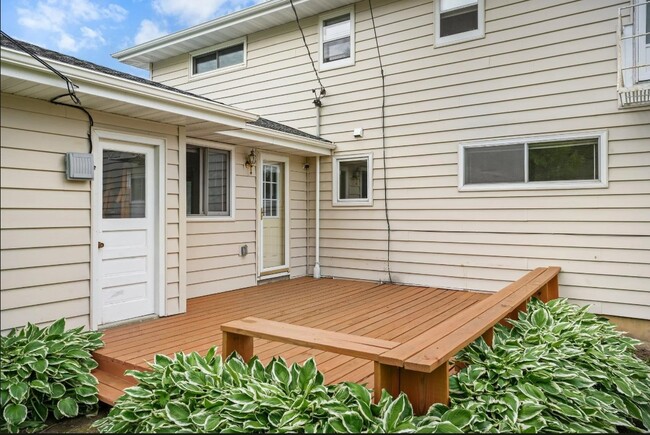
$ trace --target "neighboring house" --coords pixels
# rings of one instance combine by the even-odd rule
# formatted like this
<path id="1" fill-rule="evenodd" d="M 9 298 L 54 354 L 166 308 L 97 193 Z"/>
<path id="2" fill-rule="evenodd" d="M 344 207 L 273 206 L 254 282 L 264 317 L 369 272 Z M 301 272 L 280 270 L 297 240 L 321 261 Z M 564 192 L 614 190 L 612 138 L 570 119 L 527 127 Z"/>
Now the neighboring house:
<path id="1" fill-rule="evenodd" d="M 326 91 L 320 112 L 319 134 L 337 144 L 332 158 L 321 158 L 320 267 L 323 276 L 387 281 L 390 267 L 393 282 L 466 289 L 496 290 L 535 266 L 561 265 L 561 295 L 608 315 L 650 319 L 650 66 L 649 5 L 637 0 L 372 0 L 377 40 L 367 0 L 294 0 L 309 50 Z M 318 132 L 313 90 L 319 87 L 289 0 L 273 0 L 131 48 L 114 55 L 120 61 L 150 70 L 152 79 L 231 104 L 306 131 Z M 309 268 L 314 264 L 314 175 L 309 179 Z M 385 152 L 382 148 L 382 92 L 377 43 L 385 75 Z M 188 293 L 210 291 L 188 268 Z M 386 193 L 391 233 L 389 266 L 384 199 Z M 188 248 L 188 261 L 198 261 L 204 254 Z M 195 225 L 188 222 L 188 247 L 193 234 Z M 361 138 L 353 133 L 362 127 Z"/>
<path id="2" fill-rule="evenodd" d="M 65 316 L 71 326 L 81 325 L 93 328 L 113 322 L 150 315 L 171 315 L 186 311 L 186 289 L 199 282 L 213 282 L 203 293 L 256 285 L 256 176 L 244 165 L 252 147 L 258 150 L 259 156 L 286 170 L 291 185 L 291 249 L 293 275 L 306 275 L 305 216 L 306 173 L 303 164 L 307 156 L 331 154 L 332 143 L 228 105 L 24 43 L 26 47 L 77 85 L 76 94 L 95 122 L 92 128 L 84 111 L 51 103 L 50 99 L 67 93 L 66 82 L 3 36 L 1 43 L 2 80 L 1 119 L 1 328 L 3 332 L 27 322 L 43 323 Z M 94 166 L 94 181 L 66 179 L 66 152 L 89 153 L 87 132 L 91 131 Z M 191 224 L 186 221 L 186 209 L 198 215 Z M 217 252 L 222 258 L 214 260 L 199 252 Z M 204 260 L 188 261 L 188 254 L 201 256 Z M 188 236 L 187 227 L 193 224 L 197 233 Z M 187 280 L 188 271 L 204 270 Z M 73 105 L 68 96 L 57 101 Z M 277 202 L 268 205 L 277 214 Z"/>
<path id="3" fill-rule="evenodd" d="M 185 311 L 185 299 L 250 286 L 275 278 L 317 275 L 464 289 L 496 290 L 536 266 L 561 265 L 561 294 L 606 315 L 650 320 L 650 83 L 647 79 L 648 4 L 629 9 L 627 0 L 372 0 L 376 36 L 367 0 L 294 0 L 312 58 L 326 92 L 320 110 L 312 103 L 320 88 L 288 0 L 273 0 L 117 53 L 118 60 L 150 70 L 152 79 L 176 89 L 112 72 L 42 49 L 41 54 L 79 85 L 78 93 L 94 118 L 95 181 L 65 181 L 63 158 L 66 151 L 86 152 L 88 120 L 82 112 L 46 102 L 66 87 L 60 79 L 2 41 L 2 330 L 28 321 L 45 322 L 64 315 L 91 327 L 149 314 L 168 315 Z M 148 302 L 147 312 L 129 311 L 131 290 Z M 140 202 L 147 187 L 142 178 L 155 180 L 154 203 Z M 140 162 L 149 152 L 161 168 L 158 173 Z M 383 110 L 378 44 L 385 75 L 385 106 Z M 110 218 L 133 215 L 133 228 Z M 154 275 L 127 283 L 122 277 L 147 274 Z M 146 207 L 154 207 L 154 221 L 145 222 Z M 243 165 L 254 149 L 256 165 Z"/>

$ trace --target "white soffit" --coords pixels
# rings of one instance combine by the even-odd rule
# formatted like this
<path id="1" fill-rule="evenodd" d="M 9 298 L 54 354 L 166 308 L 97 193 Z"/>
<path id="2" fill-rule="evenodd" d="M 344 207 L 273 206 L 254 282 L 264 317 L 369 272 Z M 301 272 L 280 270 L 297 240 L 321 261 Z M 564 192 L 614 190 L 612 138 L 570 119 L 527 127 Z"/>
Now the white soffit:
<path id="1" fill-rule="evenodd" d="M 221 43 L 253 33 L 280 25 L 295 21 L 295 16 L 290 4 L 289 0 L 269 0 L 255 6 L 235 12 L 178 32 L 173 33 L 113 54 L 114 58 L 124 63 L 148 70 L 150 63 L 155 62 Z M 294 4 L 301 19 L 354 3 L 356 0 L 295 0 Z"/>

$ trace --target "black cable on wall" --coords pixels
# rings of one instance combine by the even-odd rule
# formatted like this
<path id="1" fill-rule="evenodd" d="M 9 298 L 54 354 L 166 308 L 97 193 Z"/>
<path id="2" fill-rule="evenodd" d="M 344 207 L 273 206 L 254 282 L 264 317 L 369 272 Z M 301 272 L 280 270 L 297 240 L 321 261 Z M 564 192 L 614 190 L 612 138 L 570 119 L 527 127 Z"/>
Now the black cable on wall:
<path id="1" fill-rule="evenodd" d="M 387 177 L 386 143 L 385 132 L 385 76 L 375 24 L 374 14 L 372 4 L 372 0 L 368 0 L 369 4 L 369 8 L 378 57 L 381 79 L 381 91 L 382 95 L 381 100 L 381 129 L 382 149 L 383 171 L 384 208 L 385 216 L 385 220 L 387 228 L 387 270 L 389 282 L 393 283 L 391 267 L 391 223 L 389 215 L 388 200 Z"/>

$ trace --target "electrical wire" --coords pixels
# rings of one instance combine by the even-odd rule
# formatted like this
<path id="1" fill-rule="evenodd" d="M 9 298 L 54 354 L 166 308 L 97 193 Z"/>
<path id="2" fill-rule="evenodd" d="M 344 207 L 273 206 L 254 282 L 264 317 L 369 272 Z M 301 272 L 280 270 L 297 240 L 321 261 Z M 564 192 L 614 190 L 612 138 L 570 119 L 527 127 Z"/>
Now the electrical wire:
<path id="1" fill-rule="evenodd" d="M 315 63 L 311 55 L 302 26 L 300 24 L 298 14 L 294 4 L 292 0 L 290 0 L 290 4 L 294 13 L 297 25 L 301 33 L 303 42 L 310 60 L 315 75 L 320 87 L 320 95 L 316 95 L 316 100 L 313 102 L 317 105 L 319 105 L 321 96 L 325 95 L 325 88 L 322 83 L 317 70 L 315 66 Z"/>
<path id="2" fill-rule="evenodd" d="M 387 177 L 385 125 L 385 75 L 380 50 L 377 34 L 372 4 L 372 0 L 368 0 L 369 4 L 369 8 L 378 57 L 381 79 L 381 88 L 382 92 L 381 103 L 381 129 L 382 149 L 383 171 L 384 208 L 385 214 L 385 220 L 387 228 L 387 270 L 389 282 L 393 284 L 391 266 L 391 222 L 389 217 L 388 200 Z"/>
<path id="3" fill-rule="evenodd" d="M 48 63 L 32 50 L 27 47 L 4 32 L 0 30 L 2 37 L 6 38 L 21 50 L 36 60 L 60 78 L 66 83 L 67 93 L 59 95 L 49 100 L 51 103 L 80 110 L 86 114 L 88 118 L 89 124 L 87 135 L 89 143 L 89 153 L 93 153 L 92 132 L 92 128 L 94 125 L 94 121 L 91 115 L 83 106 L 80 99 L 76 94 L 75 89 L 79 87 L 72 82 L 69 78 Z M 73 101 L 74 105 L 60 102 L 58 100 L 65 97 L 69 97 Z"/>

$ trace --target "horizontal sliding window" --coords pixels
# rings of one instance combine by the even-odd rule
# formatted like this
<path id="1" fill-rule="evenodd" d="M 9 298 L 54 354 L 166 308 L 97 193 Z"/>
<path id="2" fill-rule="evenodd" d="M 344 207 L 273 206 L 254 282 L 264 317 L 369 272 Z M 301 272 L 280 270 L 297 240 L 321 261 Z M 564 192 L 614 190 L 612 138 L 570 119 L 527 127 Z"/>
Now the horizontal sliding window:
<path id="1" fill-rule="evenodd" d="M 203 53 L 192 56 L 192 74 L 202 74 L 208 72 L 244 64 L 245 58 L 245 44 L 243 42 L 237 44 L 224 47 L 216 50 Z"/>
<path id="2" fill-rule="evenodd" d="M 535 138 L 520 141 L 512 140 L 502 144 L 491 142 L 484 144 L 467 144 L 460 147 L 461 161 L 460 188 L 485 187 L 503 188 L 566 187 L 576 187 L 580 184 L 587 186 L 602 186 L 605 181 L 606 164 L 605 141 L 605 133 L 588 137 L 584 136 L 560 138 Z"/>

